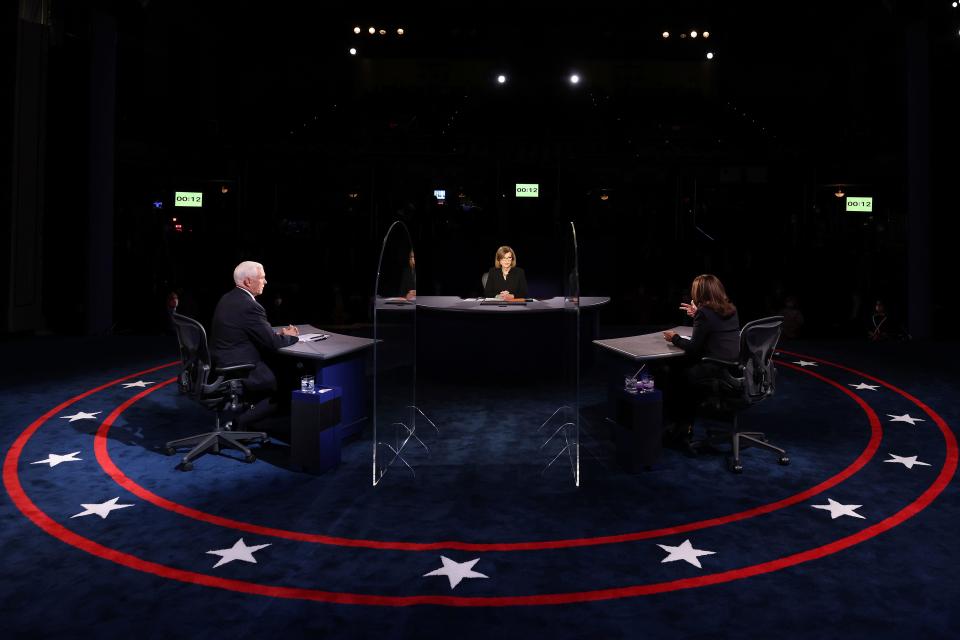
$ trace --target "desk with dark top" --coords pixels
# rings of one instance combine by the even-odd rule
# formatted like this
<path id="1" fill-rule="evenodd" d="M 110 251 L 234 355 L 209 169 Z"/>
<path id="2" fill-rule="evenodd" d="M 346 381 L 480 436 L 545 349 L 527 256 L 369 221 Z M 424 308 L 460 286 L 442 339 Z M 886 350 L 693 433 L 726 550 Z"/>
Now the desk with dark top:
<path id="1" fill-rule="evenodd" d="M 631 471 L 647 468 L 659 461 L 662 451 L 662 394 L 660 390 L 643 393 L 630 393 L 624 390 L 624 377 L 619 370 L 608 388 L 609 409 L 612 416 L 611 421 L 614 425 L 614 436 L 618 462 Z M 631 369 L 639 363 L 645 365 L 653 361 L 683 356 L 685 352 L 664 339 L 662 331 L 647 334 L 593 341 L 598 346 L 619 357 L 632 360 Z M 682 336 L 689 337 L 692 333 L 692 327 L 675 327 L 671 329 Z"/>
<path id="2" fill-rule="evenodd" d="M 564 358 L 573 353 L 571 339 L 579 329 L 581 353 L 587 355 L 590 341 L 596 334 L 600 309 L 610 301 L 609 297 L 581 297 L 578 304 L 562 297 L 543 299 L 527 299 L 525 304 L 483 304 L 483 298 L 461 298 L 453 296 L 417 296 L 416 301 L 416 329 L 418 337 L 418 374 L 426 378 L 461 379 L 483 379 L 506 376 L 521 380 L 540 380 L 561 374 L 564 369 Z M 503 365 L 504 359 L 511 363 L 508 371 Z"/>
<path id="3" fill-rule="evenodd" d="M 342 393 L 341 400 L 341 420 L 337 431 L 341 438 L 358 433 L 366 416 L 366 384 L 363 352 L 375 342 L 371 339 L 344 335 L 324 331 L 312 325 L 296 325 L 301 334 L 320 333 L 328 335 L 327 339 L 319 341 L 300 341 L 279 350 L 281 354 L 309 361 L 313 364 L 316 387 L 339 387 Z"/>

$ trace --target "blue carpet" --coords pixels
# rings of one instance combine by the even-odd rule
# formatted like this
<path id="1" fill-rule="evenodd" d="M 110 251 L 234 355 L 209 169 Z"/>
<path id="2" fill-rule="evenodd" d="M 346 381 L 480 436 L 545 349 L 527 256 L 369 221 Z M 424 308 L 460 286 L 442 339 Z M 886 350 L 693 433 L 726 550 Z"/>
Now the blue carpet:
<path id="1" fill-rule="evenodd" d="M 951 428 L 959 422 L 954 345 L 802 343 L 783 348 L 822 361 L 815 367 L 789 366 L 801 358 L 783 355 L 777 396 L 743 415 L 789 453 L 793 463 L 783 468 L 769 451 L 746 450 L 742 476 L 728 473 L 722 453 L 689 457 L 670 449 L 650 471 L 630 474 L 617 467 L 604 420 L 606 371 L 586 370 L 580 393 L 584 409 L 581 487 L 575 488 L 565 456 L 549 467 L 557 442 L 542 447 L 550 428 L 537 429 L 569 394 L 552 385 L 459 385 L 446 381 L 420 381 L 416 401 L 442 431 L 424 438 L 430 454 L 415 445 L 404 452 L 417 475 L 396 464 L 376 487 L 371 486 L 370 435 L 344 442 L 342 466 L 318 476 L 291 470 L 285 443 L 273 442 L 251 466 L 229 455 L 201 457 L 191 473 L 180 473 L 162 450 L 164 441 L 208 429 L 212 417 L 167 386 L 153 390 L 114 384 L 57 412 L 26 440 L 12 473 L 31 502 L 70 538 L 94 541 L 104 553 L 93 554 L 43 532 L 3 493 L 0 538 L 4 551 L 0 603 L 5 632 L 16 637 L 261 637 L 268 632 L 286 637 L 549 637 L 894 637 L 909 634 L 938 638 L 957 637 L 960 584 L 953 569 L 960 557 L 952 539 L 960 514 L 956 483 L 951 481 L 930 505 L 892 528 L 857 544 L 783 567 L 770 564 L 862 533 L 919 499 L 951 460 L 935 421 L 915 404 L 887 388 L 856 390 L 851 385 L 871 381 L 825 363 L 834 362 L 866 373 L 910 393 L 941 416 Z M 30 352 L 41 361 L 66 361 L 55 373 L 38 370 L 5 380 L 0 441 L 5 453 L 42 414 L 80 393 L 173 359 L 169 341 L 115 338 L 0 345 L 8 357 Z M 850 395 L 811 374 L 831 379 L 873 407 L 882 434 L 875 454 L 844 480 L 816 489 L 854 464 L 872 442 L 869 416 Z M 441 555 L 459 563 L 475 560 L 473 576 L 452 588 L 446 577 L 424 575 L 441 567 Z M 138 393 L 144 393 L 109 427 L 99 462 L 94 449 L 95 435 L 108 414 Z M 220 557 L 206 552 L 232 547 L 242 537 L 257 562 L 233 561 L 214 568 Z M 704 553 L 696 561 L 663 561 L 686 541 Z M 98 516 L 71 517 L 112 499 L 131 506 Z M 861 519 L 812 508 L 830 501 L 855 507 Z M 174 367 L 124 380 L 161 383 L 174 375 Z M 81 462 L 31 463 L 77 451 Z M 925 462 L 930 466 L 884 463 L 892 454 Z M 121 485 L 98 462 L 113 464 L 126 478 Z M 97 414 L 94 420 L 64 420 L 80 411 Z M 892 422 L 890 416 L 907 414 L 924 422 Z M 765 513 L 748 513 L 782 501 L 789 503 Z"/>

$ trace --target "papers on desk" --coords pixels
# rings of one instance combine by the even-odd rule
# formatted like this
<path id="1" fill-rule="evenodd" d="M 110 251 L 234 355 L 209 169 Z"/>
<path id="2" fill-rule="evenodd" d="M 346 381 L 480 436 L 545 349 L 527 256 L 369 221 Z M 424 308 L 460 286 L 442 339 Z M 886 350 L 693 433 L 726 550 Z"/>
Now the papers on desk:
<path id="1" fill-rule="evenodd" d="M 299 335 L 299 341 L 307 342 L 311 342 L 323 340 L 329 338 L 329 334 L 317 333 L 305 333 Z"/>
<path id="2" fill-rule="evenodd" d="M 407 299 L 404 297 L 391 297 L 380 300 L 385 304 L 398 304 L 396 305 L 412 304 L 412 301 Z"/>

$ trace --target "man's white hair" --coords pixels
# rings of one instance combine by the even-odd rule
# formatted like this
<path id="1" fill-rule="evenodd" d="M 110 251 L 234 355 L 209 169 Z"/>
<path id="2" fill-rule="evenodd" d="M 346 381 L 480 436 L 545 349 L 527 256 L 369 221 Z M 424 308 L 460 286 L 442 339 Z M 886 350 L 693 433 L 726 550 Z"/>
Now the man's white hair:
<path id="1" fill-rule="evenodd" d="M 262 264 L 254 261 L 245 261 L 237 265 L 233 273 L 233 278 L 236 285 L 241 285 L 246 278 L 257 278 L 263 269 Z"/>

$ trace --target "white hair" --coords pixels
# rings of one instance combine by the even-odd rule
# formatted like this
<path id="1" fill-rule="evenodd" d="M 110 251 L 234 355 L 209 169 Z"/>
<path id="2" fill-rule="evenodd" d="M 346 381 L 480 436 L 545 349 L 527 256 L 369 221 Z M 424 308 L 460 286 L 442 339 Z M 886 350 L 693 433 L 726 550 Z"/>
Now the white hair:
<path id="1" fill-rule="evenodd" d="M 257 262 L 251 261 L 245 261 L 237 265 L 233 273 L 233 278 L 236 285 L 238 286 L 242 285 L 244 280 L 248 278 L 257 278 L 263 269 L 263 265 Z"/>

